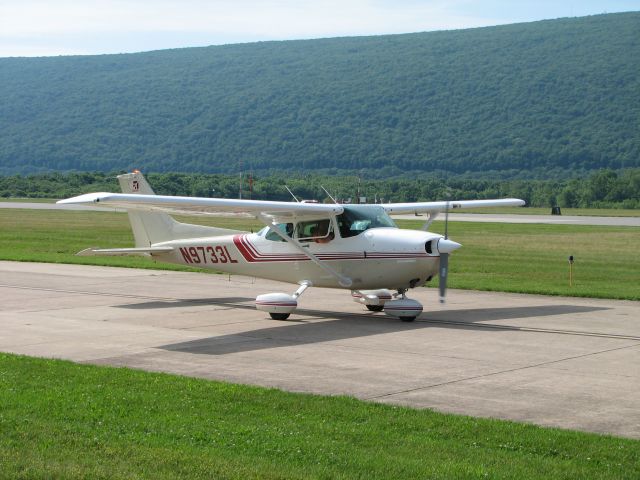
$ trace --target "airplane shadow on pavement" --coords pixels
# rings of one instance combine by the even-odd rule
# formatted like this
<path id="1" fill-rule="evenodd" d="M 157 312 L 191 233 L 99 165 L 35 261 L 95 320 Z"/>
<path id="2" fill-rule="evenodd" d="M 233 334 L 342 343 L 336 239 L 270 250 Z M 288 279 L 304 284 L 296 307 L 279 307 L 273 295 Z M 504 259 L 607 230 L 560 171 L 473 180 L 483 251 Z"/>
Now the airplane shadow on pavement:
<path id="1" fill-rule="evenodd" d="M 605 307 L 599 307 L 563 304 L 535 306 L 465 309 L 423 312 L 414 323 L 406 323 L 379 313 L 353 313 L 306 309 L 302 308 L 295 311 L 293 321 L 273 321 L 277 326 L 159 346 L 160 349 L 197 354 L 220 355 L 241 352 L 334 341 L 435 327 L 495 331 L 519 331 L 528 329 L 515 325 L 484 324 L 481 322 L 585 313 L 609 309 Z M 117 307 L 132 309 L 149 309 L 196 306 L 206 305 L 255 311 L 252 298 L 236 297 L 222 298 L 194 299 L 179 299 L 167 301 L 155 301 L 122 305 Z M 318 322 L 313 320 L 327 320 Z"/>

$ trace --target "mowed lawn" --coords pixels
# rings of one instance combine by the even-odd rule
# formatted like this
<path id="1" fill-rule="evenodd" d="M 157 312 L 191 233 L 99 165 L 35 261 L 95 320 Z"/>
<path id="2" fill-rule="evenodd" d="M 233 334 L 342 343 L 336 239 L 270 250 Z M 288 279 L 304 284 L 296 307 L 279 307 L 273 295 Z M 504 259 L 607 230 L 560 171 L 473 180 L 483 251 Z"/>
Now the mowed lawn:
<path id="1" fill-rule="evenodd" d="M 73 364 L 69 362 L 0 354 L 0 478 L 152 478 L 248 479 L 317 478 L 335 479 L 476 478 L 640 479 L 640 441 L 487 419 L 480 419 L 359 401 L 351 398 L 307 395 L 126 369 Z"/>
<path id="2" fill-rule="evenodd" d="M 80 211 L 13 209 L 0 209 L 0 259 L 8 260 L 83 264 L 192 271 L 197 269 L 164 263 L 159 263 L 147 257 L 138 256 L 120 257 L 77 257 L 76 253 L 88 247 L 118 248 L 135 246 L 127 215 L 123 213 Z M 224 218 L 217 221 L 227 228 L 249 230 L 259 225 L 251 219 Z M 179 220 L 193 222 L 193 218 L 180 218 Z"/>
<path id="3" fill-rule="evenodd" d="M 449 237 L 464 246 L 450 256 L 449 285 L 454 288 L 575 296 L 640 300 L 640 228 L 595 226 L 450 222 L 449 227 Z M 420 228 L 420 222 L 401 220 L 400 225 L 406 228 Z M 569 284 L 569 255 L 574 256 L 573 273 L 573 286 Z M 435 222 L 431 229 L 443 233 L 443 224 Z"/>
<path id="4" fill-rule="evenodd" d="M 451 256 L 449 285 L 454 288 L 640 300 L 640 228 L 564 225 L 502 224 L 451 222 L 449 232 L 451 238 L 464 245 Z M 87 247 L 125 247 L 134 245 L 126 213 L 72 211 L 0 209 L 0 259 L 9 260 L 90 264 L 183 270 L 194 270 L 186 267 L 157 263 L 147 257 L 76 257 L 75 253 Z M 250 219 L 214 218 L 206 221 L 217 226 L 242 230 L 259 229 L 263 225 Z M 398 223 L 403 228 L 420 228 L 421 222 L 401 219 Z M 573 286 L 569 285 L 569 255 L 574 255 Z M 443 222 L 433 222 L 432 231 L 443 232 Z M 193 217 L 181 220 L 194 221 Z"/>

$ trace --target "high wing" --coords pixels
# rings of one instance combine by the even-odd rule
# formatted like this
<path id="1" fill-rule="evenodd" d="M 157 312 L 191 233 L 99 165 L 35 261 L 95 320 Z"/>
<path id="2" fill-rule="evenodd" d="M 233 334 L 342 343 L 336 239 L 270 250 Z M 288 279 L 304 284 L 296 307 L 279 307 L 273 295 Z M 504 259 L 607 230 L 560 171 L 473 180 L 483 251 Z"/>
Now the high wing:
<path id="1" fill-rule="evenodd" d="M 280 219 L 305 218 L 341 214 L 344 210 L 342 206 L 335 204 L 302 203 L 273 201 L 246 200 L 211 198 L 132 194 L 121 194 L 101 192 L 86 194 L 71 198 L 58 201 L 59 204 L 77 204 L 100 207 L 104 206 L 125 209 L 183 215 L 214 215 L 227 214 L 269 217 L 273 219 Z"/>
<path id="2" fill-rule="evenodd" d="M 208 215 L 233 214 L 287 219 L 341 214 L 344 210 L 342 206 L 337 204 L 328 204 L 228 199 L 195 197 L 169 196 L 99 192 L 86 194 L 58 201 L 59 204 L 77 204 L 100 207 L 104 206 L 124 209 L 184 215 Z M 525 204 L 522 199 L 502 199 L 397 203 L 381 204 L 388 214 L 434 213 L 452 209 L 510 206 L 521 206 Z"/>
<path id="3" fill-rule="evenodd" d="M 455 201 L 418 202 L 412 203 L 391 203 L 382 205 L 388 214 L 412 214 L 441 212 L 450 209 L 492 207 L 523 206 L 526 202 L 520 199 L 510 198 L 506 199 L 475 200 Z"/>

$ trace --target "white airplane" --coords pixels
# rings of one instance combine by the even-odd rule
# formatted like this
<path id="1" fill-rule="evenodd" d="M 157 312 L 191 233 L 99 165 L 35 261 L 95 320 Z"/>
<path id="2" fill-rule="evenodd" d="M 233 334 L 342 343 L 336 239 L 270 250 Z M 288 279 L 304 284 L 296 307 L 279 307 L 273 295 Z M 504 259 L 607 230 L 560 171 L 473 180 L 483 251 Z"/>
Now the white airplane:
<path id="1" fill-rule="evenodd" d="M 407 290 L 421 285 L 439 274 L 441 302 L 445 296 L 449 254 L 462 246 L 443 235 L 427 232 L 428 227 L 439 213 L 459 208 L 507 206 L 522 206 L 525 201 L 512 199 L 376 204 L 330 204 L 168 196 L 157 196 L 139 171 L 117 176 L 123 193 L 89 193 L 57 202 L 127 209 L 135 240 L 135 247 L 110 249 L 88 248 L 78 255 L 147 255 L 161 261 L 298 284 L 299 288 L 292 294 L 270 293 L 257 296 L 255 303 L 257 309 L 269 313 L 273 319 L 284 320 L 297 308 L 300 295 L 311 286 L 351 290 L 353 300 L 364 305 L 370 311 L 381 311 L 405 321 L 413 321 L 424 309 L 420 303 L 406 297 Z M 177 222 L 169 214 L 192 215 L 244 214 L 255 217 L 266 225 L 263 229 L 255 233 Z M 428 214 L 421 230 L 399 229 L 390 218 L 390 214 Z"/>

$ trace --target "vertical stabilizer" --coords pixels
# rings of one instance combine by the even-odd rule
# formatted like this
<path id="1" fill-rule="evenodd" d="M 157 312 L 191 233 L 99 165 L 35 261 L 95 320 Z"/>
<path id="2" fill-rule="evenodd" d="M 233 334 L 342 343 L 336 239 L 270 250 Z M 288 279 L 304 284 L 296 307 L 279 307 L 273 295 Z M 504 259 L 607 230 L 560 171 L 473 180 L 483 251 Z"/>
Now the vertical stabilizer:
<path id="1" fill-rule="evenodd" d="M 139 248 L 146 248 L 156 244 L 178 239 L 219 236 L 240 233 L 239 231 L 221 228 L 183 223 L 176 221 L 169 214 L 133 210 L 129 210 L 128 214 L 135 241 L 135 246 Z M 138 170 L 132 173 L 124 174 L 117 177 L 123 193 L 133 194 L 156 195 L 144 177 Z"/>
<path id="2" fill-rule="evenodd" d="M 132 228 L 136 247 L 148 247 L 155 243 L 172 240 L 172 234 L 174 227 L 177 222 L 167 214 L 135 211 L 127 211 Z M 132 173 L 124 174 L 117 177 L 123 193 L 132 194 L 156 195 L 144 177 L 138 170 Z"/>

